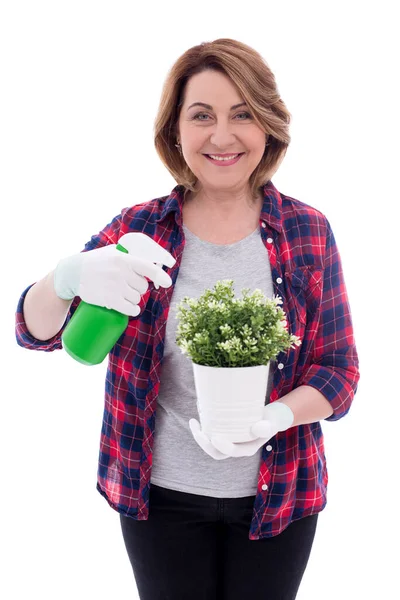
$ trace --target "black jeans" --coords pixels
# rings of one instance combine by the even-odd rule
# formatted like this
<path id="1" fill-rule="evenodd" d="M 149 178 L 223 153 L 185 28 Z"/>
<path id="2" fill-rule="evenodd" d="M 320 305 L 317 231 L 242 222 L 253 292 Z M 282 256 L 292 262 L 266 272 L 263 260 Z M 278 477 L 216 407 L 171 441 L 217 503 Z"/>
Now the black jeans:
<path id="1" fill-rule="evenodd" d="M 250 541 L 248 537 L 255 496 L 222 499 L 175 491 L 150 484 L 149 520 L 139 521 L 121 514 L 120 519 L 123 537 L 141 600 L 245 600 L 255 598 L 259 600 L 295 600 L 309 558 L 316 530 L 318 514 L 295 521 L 278 536 Z"/>

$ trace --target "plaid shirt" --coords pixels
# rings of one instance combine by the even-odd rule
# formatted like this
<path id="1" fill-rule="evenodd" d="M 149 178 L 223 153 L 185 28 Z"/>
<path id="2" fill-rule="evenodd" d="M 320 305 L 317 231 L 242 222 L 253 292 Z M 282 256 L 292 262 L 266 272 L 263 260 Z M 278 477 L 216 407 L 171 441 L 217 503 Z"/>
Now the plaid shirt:
<path id="1" fill-rule="evenodd" d="M 320 211 L 300 201 L 280 193 L 270 181 L 263 187 L 264 201 L 259 221 L 262 240 L 268 251 L 275 294 L 282 298 L 290 333 L 300 336 L 302 344 L 279 354 L 276 358 L 270 402 L 279 399 L 300 385 L 312 386 L 321 392 L 331 404 L 333 413 L 326 421 L 335 421 L 345 416 L 350 409 L 359 381 L 358 357 L 353 332 L 352 321 L 339 252 L 328 220 Z M 152 450 L 166 323 L 174 285 L 177 279 L 185 245 L 182 223 L 183 186 L 177 185 L 169 195 L 126 208 L 86 244 L 83 252 L 118 242 L 120 236 L 131 231 L 144 231 L 177 259 L 174 268 L 163 267 L 171 276 L 173 285 L 167 289 L 160 287 L 157 291 L 151 281 L 139 304 L 141 311 L 137 317 L 130 317 L 127 328 L 109 354 L 105 386 L 105 401 L 98 466 L 97 489 L 115 510 L 138 520 L 147 520 L 149 513 L 149 496 L 152 462 Z M 249 533 L 249 540 L 272 537 L 284 530 L 292 521 L 322 511 L 326 505 L 328 476 L 324 448 L 324 440 L 320 422 L 290 428 L 277 434 L 262 450 L 257 490 Z M 16 342 L 24 348 L 49 352 L 62 348 L 61 334 L 82 299 L 75 296 L 62 329 L 51 339 L 42 342 L 30 335 L 23 317 L 23 301 L 31 285 L 21 294 L 16 313 Z"/>

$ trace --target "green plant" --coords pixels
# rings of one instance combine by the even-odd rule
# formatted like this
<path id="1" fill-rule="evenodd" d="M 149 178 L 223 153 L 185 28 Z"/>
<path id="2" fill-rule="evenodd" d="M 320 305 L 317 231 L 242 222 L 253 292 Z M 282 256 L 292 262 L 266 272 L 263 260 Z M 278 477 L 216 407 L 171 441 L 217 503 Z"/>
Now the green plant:
<path id="1" fill-rule="evenodd" d="M 264 296 L 261 290 L 257 289 L 249 296 L 250 288 L 242 288 L 243 299 L 234 298 L 233 280 L 217 281 L 212 291 L 207 289 L 198 300 L 185 296 L 178 305 L 176 318 L 180 320 L 177 330 L 176 342 L 183 353 L 188 355 L 195 364 L 219 367 L 241 367 L 265 365 L 281 351 L 301 344 L 300 337 L 288 334 L 284 311 L 277 305 L 282 304 L 282 300 L 278 295 L 271 300 Z"/>

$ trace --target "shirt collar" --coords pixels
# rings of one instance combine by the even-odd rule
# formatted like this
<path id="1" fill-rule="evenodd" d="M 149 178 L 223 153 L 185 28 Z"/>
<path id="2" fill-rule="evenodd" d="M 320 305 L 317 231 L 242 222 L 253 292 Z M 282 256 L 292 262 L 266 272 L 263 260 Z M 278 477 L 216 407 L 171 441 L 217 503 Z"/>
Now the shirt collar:
<path id="1" fill-rule="evenodd" d="M 281 195 L 270 180 L 263 186 L 264 203 L 260 215 L 260 219 L 268 223 L 274 229 L 280 233 L 282 229 L 282 199 Z M 166 199 L 159 218 L 155 221 L 159 222 L 165 219 L 170 212 L 174 212 L 176 221 L 180 220 L 182 215 L 183 197 L 185 189 L 183 185 L 177 185 Z"/>

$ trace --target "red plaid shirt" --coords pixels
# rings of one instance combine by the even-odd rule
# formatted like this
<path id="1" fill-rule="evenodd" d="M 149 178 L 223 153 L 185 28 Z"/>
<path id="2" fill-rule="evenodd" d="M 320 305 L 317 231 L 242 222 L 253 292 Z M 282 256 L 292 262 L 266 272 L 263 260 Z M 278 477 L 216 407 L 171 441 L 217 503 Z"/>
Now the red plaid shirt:
<path id="1" fill-rule="evenodd" d="M 349 412 L 359 381 L 359 363 L 353 332 L 352 321 L 339 252 L 328 220 L 320 211 L 300 201 L 279 193 L 270 180 L 263 188 L 264 202 L 259 221 L 262 240 L 268 251 L 275 294 L 282 298 L 290 333 L 300 336 L 302 344 L 277 356 L 270 402 L 279 399 L 300 385 L 312 386 L 321 392 L 331 404 L 333 413 L 326 421 L 338 420 Z M 141 313 L 136 317 L 130 317 L 127 328 L 109 354 L 105 386 L 105 401 L 98 466 L 97 489 L 115 510 L 138 520 L 147 520 L 149 513 L 149 495 L 152 461 L 152 450 L 166 323 L 174 285 L 177 279 L 185 245 L 182 223 L 183 186 L 177 185 L 169 195 L 126 208 L 86 244 L 83 251 L 88 251 L 109 244 L 116 244 L 122 235 L 131 231 L 144 231 L 177 259 L 174 268 L 163 267 L 171 276 L 173 284 L 170 288 L 155 288 L 152 282 L 140 301 Z M 279 534 L 293 521 L 322 511 L 326 505 L 328 478 L 323 435 L 320 422 L 292 427 L 279 433 L 263 448 L 249 539 L 254 540 Z M 73 301 L 63 328 L 51 339 L 42 342 L 30 335 L 23 317 L 23 301 L 31 285 L 21 294 L 16 313 L 16 342 L 24 348 L 49 352 L 62 348 L 61 334 L 81 300 L 78 296 Z"/>

